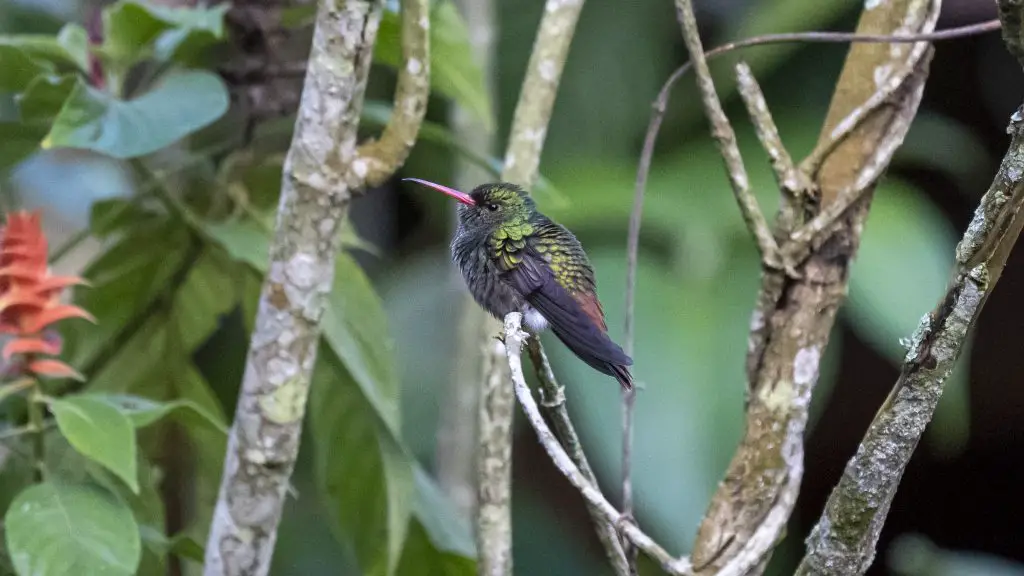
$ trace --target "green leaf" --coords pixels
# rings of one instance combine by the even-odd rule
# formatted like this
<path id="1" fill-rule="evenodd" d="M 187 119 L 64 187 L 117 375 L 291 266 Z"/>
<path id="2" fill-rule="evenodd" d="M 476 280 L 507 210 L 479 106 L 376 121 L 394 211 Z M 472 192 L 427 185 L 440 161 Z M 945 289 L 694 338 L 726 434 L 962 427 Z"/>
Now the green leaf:
<path id="1" fill-rule="evenodd" d="M 64 147 L 89 149 L 121 159 L 132 158 L 149 154 L 167 146 L 209 125 L 221 117 L 227 110 L 229 99 L 225 86 L 215 74 L 203 71 L 186 71 L 166 75 L 152 90 L 132 100 L 123 101 L 83 84 L 77 85 L 57 117 L 43 144 L 44 148 L 57 148 Z"/>
<path id="2" fill-rule="evenodd" d="M 965 550 L 951 550 L 941 548 L 921 534 L 900 534 L 889 547 L 886 563 L 894 576 L 1024 576 L 1024 564 L 1007 558 L 980 552 Z"/>
<path id="3" fill-rule="evenodd" d="M 22 92 L 32 80 L 41 74 L 53 73 L 53 67 L 44 61 L 39 61 L 32 58 L 20 48 L 6 44 L 0 44 L 0 92 Z"/>
<path id="4" fill-rule="evenodd" d="M 408 525 L 412 501 L 413 473 L 411 463 L 392 440 L 387 428 L 367 401 L 362 390 L 331 349 L 325 347 L 320 350 L 313 378 L 310 402 L 310 418 L 315 454 L 317 480 L 340 539 L 351 544 L 360 565 L 362 575 L 390 575 L 397 564 Z"/>
<path id="5" fill-rule="evenodd" d="M 437 575 L 454 576 L 471 576 L 476 574 L 476 565 L 472 558 L 438 550 L 432 541 L 429 533 L 419 521 L 415 519 L 410 522 L 410 526 L 404 549 L 398 566 L 395 572 L 396 576 L 433 576 Z"/>
<path id="6" fill-rule="evenodd" d="M 61 76 L 42 75 L 38 76 L 30 82 L 25 91 L 16 98 L 23 122 L 43 121 L 52 119 L 59 113 L 68 97 L 80 81 L 76 75 L 69 74 Z"/>
<path id="7" fill-rule="evenodd" d="M 183 558 L 202 564 L 204 560 L 204 547 L 191 536 L 184 534 L 178 534 L 170 538 L 164 535 L 162 531 L 151 526 L 143 525 L 139 529 L 144 544 L 161 554 L 173 553 Z"/>
<path id="8" fill-rule="evenodd" d="M 224 38 L 224 15 L 231 4 L 225 3 L 212 8 L 171 7 L 148 4 L 129 0 L 116 3 L 103 10 L 105 37 L 100 50 L 108 62 L 123 71 L 140 61 L 152 56 L 161 61 L 175 60 L 188 63 L 203 49 Z"/>
<path id="9" fill-rule="evenodd" d="M 0 171 L 15 166 L 37 151 L 41 142 L 49 129 L 48 125 L 36 123 L 27 124 L 20 122 L 0 122 Z"/>
<path id="10" fill-rule="evenodd" d="M 439 553 L 471 559 L 476 556 L 475 544 L 470 527 L 467 522 L 456 514 L 452 503 L 431 478 L 420 466 L 416 465 L 414 470 L 415 476 L 415 490 L 414 513 L 434 549 Z"/>
<path id="11" fill-rule="evenodd" d="M 221 244 L 235 260 L 248 264 L 258 271 L 265 272 L 268 266 L 269 256 L 269 245 L 267 233 L 259 224 L 251 220 L 237 220 L 228 222 L 208 223 L 205 227 L 209 234 Z"/>
<path id="12" fill-rule="evenodd" d="M 210 413 L 196 403 L 186 399 L 180 399 L 167 402 L 161 402 L 138 396 L 127 394 L 97 394 L 89 396 L 108 403 L 128 418 L 135 428 L 143 428 L 147 427 L 177 410 L 198 416 L 200 421 L 210 425 L 226 435 L 228 431 L 226 424 L 219 416 Z"/>
<path id="13" fill-rule="evenodd" d="M 64 25 L 56 36 L 51 35 L 35 34 L 0 36 L 0 45 L 12 46 L 19 48 L 33 58 L 46 60 L 53 63 L 73 66 L 83 72 L 89 72 L 89 47 L 88 34 L 82 26 L 74 23 L 69 23 Z"/>
<path id="14" fill-rule="evenodd" d="M 43 483 L 27 489 L 13 502 L 5 517 L 7 547 L 18 573 L 23 576 L 76 576 L 86 574 L 122 575 L 129 576 L 135 573 L 141 557 L 141 544 L 138 530 L 130 509 L 113 495 L 94 486 L 86 485 L 63 485 Z"/>
<path id="15" fill-rule="evenodd" d="M 469 40 L 469 32 L 453 1 L 441 0 L 431 7 L 430 43 L 431 85 L 434 90 L 451 98 L 478 117 L 486 130 L 491 131 L 494 127 L 493 111 L 482 70 L 473 57 L 474 52 Z M 380 24 L 374 55 L 375 61 L 397 68 L 401 61 L 401 20 L 398 12 L 389 9 L 384 11 Z"/>
<path id="16" fill-rule="evenodd" d="M 929 312 L 943 295 L 952 274 L 956 234 L 938 208 L 919 191 L 896 178 L 889 177 L 881 184 L 874 197 L 857 258 L 851 266 L 848 304 L 844 316 L 859 336 L 897 367 L 901 365 L 907 350 L 899 343 L 912 335 L 923 315 Z M 967 355 L 963 355 L 946 385 L 947 391 L 937 409 L 934 426 L 929 426 L 927 437 L 947 454 L 955 454 L 965 446 L 969 430 Z"/>
<path id="17" fill-rule="evenodd" d="M 139 489 L 136 455 L 137 451 L 135 433 L 132 422 L 117 409 L 110 404 L 100 399 L 83 395 L 75 395 L 53 400 L 49 404 L 61 432 L 78 452 L 103 465 L 120 478 L 137 494 Z"/>

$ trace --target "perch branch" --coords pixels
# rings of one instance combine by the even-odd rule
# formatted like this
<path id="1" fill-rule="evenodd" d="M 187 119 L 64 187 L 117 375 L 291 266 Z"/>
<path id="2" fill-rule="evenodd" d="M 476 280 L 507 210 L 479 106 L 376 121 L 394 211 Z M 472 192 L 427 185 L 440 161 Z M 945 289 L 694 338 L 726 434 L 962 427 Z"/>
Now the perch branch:
<path id="1" fill-rule="evenodd" d="M 324 300 L 333 283 L 334 262 L 340 236 L 338 232 L 352 195 L 365 189 L 371 163 L 379 179 L 384 168 L 400 165 L 418 131 L 422 114 L 411 110 L 395 115 L 390 133 L 400 136 L 400 144 L 373 148 L 380 158 L 357 154 L 356 142 L 358 122 L 382 7 L 378 0 L 322 0 L 318 8 L 303 90 L 292 141 L 283 170 L 281 197 L 274 234 L 269 251 L 269 266 L 262 290 L 224 465 L 222 479 L 205 552 L 204 572 L 205 576 L 239 575 L 264 576 L 268 573 L 289 480 L 296 461 L 311 376 L 320 337 Z M 426 97 L 408 92 L 411 86 L 426 93 L 428 68 L 403 67 L 399 76 L 420 76 L 424 78 L 399 80 L 408 101 Z M 426 37 L 403 26 L 406 54 L 425 54 L 426 47 L 413 48 L 411 44 Z M 425 0 L 403 1 L 403 11 L 418 10 L 426 19 Z"/>
<path id="2" fill-rule="evenodd" d="M 487 576 L 508 576 L 512 575 L 510 490 L 511 468 L 511 420 L 513 416 L 514 394 L 508 386 L 508 365 L 500 348 L 496 346 L 485 354 L 482 381 L 478 457 L 478 493 L 477 526 L 478 573 Z M 541 154 L 564 66 L 584 0 L 547 0 L 537 33 L 511 126 L 501 180 L 529 187 L 537 177 Z M 494 324 L 487 318 L 487 326 Z"/>
<path id="3" fill-rule="evenodd" d="M 596 476 L 591 468 L 568 413 L 563 386 L 558 383 L 547 357 L 537 337 L 527 341 L 527 349 L 540 384 L 542 405 L 554 427 L 557 438 L 588 483 L 595 487 L 599 486 Z M 631 565 L 624 553 L 624 546 L 614 525 L 607 522 L 601 511 L 588 501 L 587 506 L 595 525 L 598 538 L 609 553 L 609 559 L 616 574 L 630 574 Z M 623 517 L 631 518 L 624 510 Z"/>
<path id="4" fill-rule="evenodd" d="M 968 334 L 979 318 L 984 305 L 995 286 L 1024 225 L 1021 209 L 1024 201 L 1024 106 L 1012 116 L 1007 132 L 1012 135 L 1010 145 L 990 188 L 982 198 L 973 218 L 956 250 L 956 272 L 945 296 L 932 312 L 923 317 L 913 336 L 899 377 L 892 391 L 869 427 L 854 457 L 849 461 L 838 485 L 833 489 L 821 518 L 807 539 L 807 553 L 797 569 L 799 575 L 833 573 L 862 574 L 871 566 L 879 536 L 906 466 L 934 413 L 946 380 L 963 350 Z M 1004 0 L 999 5 L 1007 47 L 1018 58 L 1024 58 L 1024 51 L 1019 50 L 1024 3 Z"/>
<path id="5" fill-rule="evenodd" d="M 771 261 L 777 256 L 778 248 L 767 222 L 750 188 L 749 181 L 737 143 L 734 131 L 725 114 L 717 94 L 704 53 L 693 10 L 691 0 L 676 0 L 676 6 L 683 31 L 683 35 L 697 78 L 697 82 L 705 112 L 711 125 L 713 137 L 725 162 L 731 186 L 739 206 L 742 216 L 754 238 L 762 257 L 766 261 Z"/>
<path id="6" fill-rule="evenodd" d="M 624 535 L 637 547 L 659 563 L 664 570 L 673 575 L 687 575 L 691 572 L 688 558 L 674 558 L 642 531 L 633 522 L 625 522 L 623 517 L 604 497 L 598 488 L 588 481 L 547 425 L 525 381 L 521 361 L 522 348 L 529 335 L 521 329 L 522 314 L 514 312 L 506 316 L 504 322 L 504 332 L 505 352 L 515 393 L 529 422 L 536 432 L 542 445 L 556 466 L 580 492 L 594 510 L 601 515 L 604 523 L 621 526 Z"/>
<path id="7" fill-rule="evenodd" d="M 802 174 L 820 193 L 820 205 L 824 210 L 858 182 L 866 182 L 863 197 L 828 229 L 826 239 L 807 256 L 794 276 L 766 267 L 752 317 L 747 359 L 748 391 L 744 436 L 699 528 L 692 558 L 697 574 L 761 574 L 793 508 L 803 469 L 803 439 L 811 393 L 818 376 L 818 365 L 846 289 L 848 261 L 855 255 L 871 189 L 904 137 L 918 105 L 929 66 L 930 46 L 924 42 L 910 46 L 861 43 L 851 47 L 818 144 L 832 147 L 815 179 Z M 911 33 L 931 31 L 938 16 L 938 1 L 891 0 L 862 13 L 857 36 L 880 36 L 892 32 Z M 843 136 L 837 145 L 828 144 L 839 123 L 878 92 L 874 79 L 879 68 L 895 78 L 898 88 L 894 95 L 868 110 L 863 121 Z M 695 32 L 687 0 L 681 0 L 685 28 Z M 812 215 L 819 206 L 806 200 L 797 216 Z"/>

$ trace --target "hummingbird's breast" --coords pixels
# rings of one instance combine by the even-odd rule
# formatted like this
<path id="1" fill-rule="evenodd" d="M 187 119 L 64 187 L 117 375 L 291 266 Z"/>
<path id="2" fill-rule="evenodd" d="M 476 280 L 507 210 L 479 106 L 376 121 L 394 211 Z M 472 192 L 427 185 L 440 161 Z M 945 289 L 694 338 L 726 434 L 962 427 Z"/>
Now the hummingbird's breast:
<path id="1" fill-rule="evenodd" d="M 451 244 L 453 262 L 457 265 L 470 292 L 477 303 L 498 319 L 503 319 L 506 314 L 515 311 L 523 311 L 525 302 L 511 287 L 501 280 L 498 268 L 489 258 L 486 243 L 486 236 L 477 238 L 460 228 Z"/>

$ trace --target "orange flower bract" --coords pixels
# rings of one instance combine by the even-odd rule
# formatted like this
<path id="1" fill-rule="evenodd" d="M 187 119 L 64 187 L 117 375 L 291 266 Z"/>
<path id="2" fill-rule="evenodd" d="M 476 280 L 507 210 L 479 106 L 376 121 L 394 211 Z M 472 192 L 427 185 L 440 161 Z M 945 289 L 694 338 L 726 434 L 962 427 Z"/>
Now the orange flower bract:
<path id="1" fill-rule="evenodd" d="M 93 321 L 93 317 L 80 307 L 62 303 L 59 298 L 63 290 L 72 285 L 85 283 L 80 277 L 51 276 L 48 264 L 48 245 L 40 223 L 40 215 L 36 212 L 17 212 L 9 215 L 0 235 L 0 333 L 13 336 L 0 352 L 5 361 L 16 355 L 24 355 L 23 372 L 40 376 L 81 378 L 77 372 L 59 360 L 38 357 L 42 355 L 55 356 L 61 352 L 61 340 L 47 337 L 42 333 L 57 321 L 69 318 L 81 318 Z"/>

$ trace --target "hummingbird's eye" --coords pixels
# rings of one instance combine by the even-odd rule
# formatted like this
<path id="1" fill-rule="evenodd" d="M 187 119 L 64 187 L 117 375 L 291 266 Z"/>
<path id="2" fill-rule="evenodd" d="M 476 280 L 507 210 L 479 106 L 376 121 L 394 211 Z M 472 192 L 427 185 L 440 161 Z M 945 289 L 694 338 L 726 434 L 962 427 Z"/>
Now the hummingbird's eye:
<path id="1" fill-rule="evenodd" d="M 486 206 L 488 210 L 493 212 L 498 210 L 499 206 L 494 203 L 490 203 L 486 205 Z"/>

